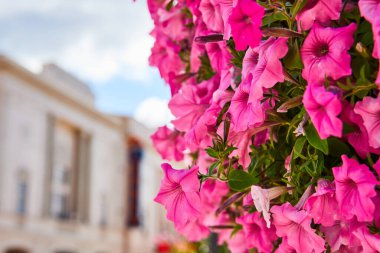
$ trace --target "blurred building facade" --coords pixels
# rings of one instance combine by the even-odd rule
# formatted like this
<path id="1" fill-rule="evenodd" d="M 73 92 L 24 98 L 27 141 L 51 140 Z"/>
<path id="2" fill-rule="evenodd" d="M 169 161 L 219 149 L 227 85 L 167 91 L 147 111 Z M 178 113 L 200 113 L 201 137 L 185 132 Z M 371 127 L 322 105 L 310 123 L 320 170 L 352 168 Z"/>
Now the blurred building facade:
<path id="1" fill-rule="evenodd" d="M 55 65 L 45 65 L 42 72 L 37 75 L 30 72 L 6 57 L 0 56 L 0 253 L 147 253 L 153 251 L 155 237 L 162 232 L 171 229 L 165 220 L 163 210 L 155 205 L 152 200 L 159 187 L 161 175 L 160 158 L 150 144 L 151 131 L 129 118 L 103 114 L 95 109 L 93 95 L 87 86 Z"/>

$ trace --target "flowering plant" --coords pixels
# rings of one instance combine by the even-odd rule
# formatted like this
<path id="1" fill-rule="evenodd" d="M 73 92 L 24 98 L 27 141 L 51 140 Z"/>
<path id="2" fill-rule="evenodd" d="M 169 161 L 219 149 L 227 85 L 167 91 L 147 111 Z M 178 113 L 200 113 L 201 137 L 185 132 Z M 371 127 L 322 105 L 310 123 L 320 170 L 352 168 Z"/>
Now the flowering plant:
<path id="1" fill-rule="evenodd" d="M 337 0 L 270 0 L 264 1 L 244 0 L 148 0 L 148 5 L 155 27 L 151 34 L 155 39 L 149 63 L 158 68 L 161 76 L 170 86 L 172 97 L 168 105 L 175 118 L 172 122 L 173 128 L 163 126 L 152 137 L 153 143 L 164 159 L 179 161 L 184 160 L 190 168 L 177 170 L 166 163 L 162 165 L 164 176 L 160 190 L 155 200 L 167 209 L 167 218 L 173 222 L 177 231 L 193 241 L 205 240 L 211 232 L 218 233 L 218 243 L 227 245 L 231 252 L 307 252 L 380 252 L 380 193 L 379 186 L 380 160 L 380 76 L 379 72 L 380 44 L 380 0 L 343 1 Z"/>

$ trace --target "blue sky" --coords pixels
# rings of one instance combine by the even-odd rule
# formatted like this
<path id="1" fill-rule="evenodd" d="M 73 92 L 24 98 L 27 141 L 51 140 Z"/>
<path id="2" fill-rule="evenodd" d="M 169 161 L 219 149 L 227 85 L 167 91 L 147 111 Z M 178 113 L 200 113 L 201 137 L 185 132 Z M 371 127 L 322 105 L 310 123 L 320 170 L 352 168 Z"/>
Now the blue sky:
<path id="1" fill-rule="evenodd" d="M 40 71 L 43 63 L 54 62 L 89 85 L 96 95 L 96 104 L 99 110 L 109 113 L 129 115 L 152 127 L 164 124 L 169 121 L 171 117 L 166 105 L 170 95 L 169 89 L 160 78 L 157 70 L 148 65 L 148 59 L 153 41 L 149 34 L 153 27 L 146 5 L 146 0 L 139 0 L 135 2 L 131 0 L 50 0 L 46 1 L 34 0 L 0 0 L 0 52 L 12 58 L 22 65 L 35 72 Z"/>

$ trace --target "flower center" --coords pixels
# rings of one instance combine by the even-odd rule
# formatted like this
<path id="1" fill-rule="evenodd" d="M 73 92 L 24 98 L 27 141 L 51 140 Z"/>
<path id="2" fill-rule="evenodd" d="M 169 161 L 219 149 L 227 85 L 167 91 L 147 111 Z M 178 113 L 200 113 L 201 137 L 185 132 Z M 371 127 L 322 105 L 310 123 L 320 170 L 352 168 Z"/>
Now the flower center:
<path id="1" fill-rule="evenodd" d="M 329 48 L 327 44 L 322 44 L 324 45 L 320 45 L 316 51 L 316 53 L 318 57 L 322 57 L 328 54 L 329 50 Z"/>
<path id="2" fill-rule="evenodd" d="M 252 22 L 250 17 L 248 16 L 246 16 L 245 19 L 244 19 L 247 24 L 251 24 L 251 22 Z"/>
<path id="3" fill-rule="evenodd" d="M 355 189 L 357 188 L 357 183 L 351 179 L 348 179 L 346 182 L 347 185 L 352 188 Z"/>

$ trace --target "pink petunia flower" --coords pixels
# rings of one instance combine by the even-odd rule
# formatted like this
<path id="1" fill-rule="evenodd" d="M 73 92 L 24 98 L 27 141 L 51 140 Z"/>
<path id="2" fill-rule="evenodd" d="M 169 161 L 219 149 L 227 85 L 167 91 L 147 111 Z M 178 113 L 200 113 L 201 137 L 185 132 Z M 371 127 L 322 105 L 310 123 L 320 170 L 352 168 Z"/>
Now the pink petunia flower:
<path id="1" fill-rule="evenodd" d="M 316 189 L 316 193 L 309 197 L 307 201 L 304 206 L 304 208 L 314 220 L 315 223 L 321 224 L 325 226 L 332 226 L 339 217 L 338 215 L 339 211 L 336 199 L 335 198 L 335 188 L 334 184 L 324 179 L 318 179 L 318 185 Z"/>
<path id="2" fill-rule="evenodd" d="M 190 57 L 190 67 L 191 72 L 197 72 L 199 68 L 201 65 L 200 56 L 202 56 L 205 52 L 205 45 L 200 43 L 197 43 L 193 42 L 191 46 Z M 195 37 L 199 36 L 203 36 L 208 34 L 208 31 L 205 24 L 199 19 L 195 22 Z"/>
<path id="3" fill-rule="evenodd" d="M 282 240 L 282 241 L 278 248 L 275 252 L 276 253 L 296 253 L 297 251 L 292 247 L 288 244 L 288 242 L 287 237 L 283 237 Z"/>
<path id="4" fill-rule="evenodd" d="M 259 5 L 254 1 L 250 0 L 238 0 L 237 4 L 232 10 L 231 14 L 229 18 L 229 23 L 231 26 L 231 32 L 235 42 L 237 50 L 245 50 L 249 46 L 252 48 L 256 47 L 260 43 L 262 35 L 260 28 L 264 14 L 264 8 Z"/>
<path id="5" fill-rule="evenodd" d="M 167 218 L 174 222 L 175 226 L 179 228 L 185 225 L 189 222 L 193 222 L 200 216 L 201 206 L 199 190 L 200 184 L 197 174 L 198 172 L 198 167 L 194 167 L 189 170 L 174 170 L 169 164 L 165 163 L 162 166 L 164 177 L 161 182 L 160 190 L 154 200 L 154 201 L 163 205 L 167 211 Z"/>
<path id="6" fill-rule="evenodd" d="M 366 18 L 369 22 L 373 23 L 374 21 L 378 16 L 380 12 L 380 1 L 376 0 L 359 0 L 359 2 L 358 3 L 361 15 Z"/>
<path id="7" fill-rule="evenodd" d="M 251 162 L 249 153 L 251 152 L 250 146 L 253 144 L 256 146 L 262 145 L 264 143 L 268 140 L 267 135 L 268 130 L 264 130 L 257 133 L 257 128 L 255 127 L 250 128 L 245 131 L 235 132 L 232 127 L 230 130 L 229 139 L 230 144 L 237 148 L 237 149 L 232 152 L 230 156 L 238 156 L 239 158 L 238 162 L 245 168 L 247 168 Z M 254 140 L 252 143 L 252 137 L 254 135 Z M 223 129 L 221 125 L 218 129 Z M 263 133 L 264 137 L 263 139 L 261 135 Z"/>
<path id="8" fill-rule="evenodd" d="M 371 198 L 376 196 L 375 186 L 377 183 L 376 178 L 365 164 L 359 164 L 356 160 L 348 158 L 345 154 L 341 157 L 343 162 L 342 166 L 332 168 L 335 180 L 336 190 L 336 199 L 337 199 L 341 214 L 346 219 L 352 219 L 355 215 L 359 221 L 372 221 L 375 207 Z"/>
<path id="9" fill-rule="evenodd" d="M 345 76 L 351 75 L 352 71 L 350 66 L 351 58 L 347 51 L 349 50 L 354 42 L 353 35 L 357 27 L 355 23 L 351 23 L 350 25 L 344 27 L 336 28 L 327 27 L 325 28 L 315 22 L 309 34 L 306 38 L 301 49 L 301 57 L 304 64 L 304 68 L 302 72 L 303 77 L 310 82 L 317 83 L 317 84 L 324 81 L 325 77 L 330 77 L 335 80 Z"/>
<path id="10" fill-rule="evenodd" d="M 270 252 L 273 250 L 273 246 L 272 241 L 275 241 L 277 238 L 274 227 L 270 228 L 270 229 L 266 227 L 265 221 L 260 217 L 260 213 L 256 212 L 250 214 L 246 214 L 236 219 L 236 223 L 242 225 L 245 236 L 247 243 L 248 248 L 256 248 L 260 252 Z"/>
<path id="11" fill-rule="evenodd" d="M 233 7 L 236 6 L 237 2 L 237 0 L 214 0 L 219 4 L 223 21 L 224 25 L 224 40 L 229 40 L 231 36 L 231 27 L 229 23 L 229 18 L 231 14 Z"/>
<path id="12" fill-rule="evenodd" d="M 353 219 L 349 221 L 338 221 L 333 225 L 328 227 L 322 226 L 320 227 L 320 231 L 324 233 L 326 240 L 330 246 L 332 252 L 341 252 L 342 248 L 348 247 L 353 248 L 360 247 L 360 242 L 357 237 L 353 235 L 353 231 L 355 231 L 360 224 L 355 220 L 357 219 Z"/>
<path id="13" fill-rule="evenodd" d="M 264 109 L 259 100 L 252 102 L 248 101 L 249 97 L 249 93 L 251 88 L 252 75 L 248 75 L 250 76 L 242 83 L 240 85 L 236 91 L 231 101 L 231 104 L 229 110 L 231 114 L 233 124 L 235 132 L 244 131 L 253 126 L 262 124 L 265 119 L 265 113 Z"/>
<path id="14" fill-rule="evenodd" d="M 208 80 L 203 82 L 197 85 L 187 85 L 183 86 L 179 92 L 173 96 L 169 103 L 169 108 L 176 119 L 172 121 L 173 125 L 180 131 L 187 131 L 191 129 L 196 123 L 203 114 L 208 107 L 213 94 L 218 84 L 215 78 Z"/>
<path id="15" fill-rule="evenodd" d="M 220 8 L 220 5 L 214 0 L 201 0 L 200 4 L 199 9 L 202 14 L 202 18 L 207 27 L 210 31 L 217 32 L 223 32 L 224 28 L 224 26 Z"/>
<path id="16" fill-rule="evenodd" d="M 210 59 L 210 62 L 212 67 L 216 72 L 221 73 L 222 70 L 227 69 L 228 69 L 230 64 L 231 54 L 228 50 L 225 40 L 220 42 L 214 43 L 207 43 L 205 47 L 208 55 Z"/>
<path id="17" fill-rule="evenodd" d="M 331 20 L 339 20 L 340 14 L 342 7 L 342 0 L 313 0 L 308 2 L 297 15 L 296 19 L 298 23 L 298 30 L 309 30 L 312 26 L 315 21 L 325 26 L 329 24 Z"/>
<path id="18" fill-rule="evenodd" d="M 239 157 L 239 161 L 238 161 L 244 168 L 248 167 L 251 161 L 249 154 L 251 152 L 250 145 L 252 145 L 252 137 L 254 130 L 255 129 L 249 129 L 245 131 L 240 132 L 236 132 L 231 129 L 230 132 L 229 137 L 229 141 L 230 145 L 232 145 L 237 148 L 237 149 L 232 152 L 231 156 L 237 156 Z"/>
<path id="19" fill-rule="evenodd" d="M 213 94 L 213 98 L 210 106 L 206 110 L 199 118 L 194 126 L 185 134 L 185 138 L 187 146 L 191 151 L 195 151 L 201 148 L 206 148 L 212 144 L 212 136 L 215 132 L 215 123 L 220 112 L 225 103 L 229 102 L 232 98 L 233 92 L 229 91 L 216 90 Z"/>
<path id="20" fill-rule="evenodd" d="M 287 202 L 280 206 L 274 206 L 271 208 L 273 223 L 276 228 L 276 234 L 280 237 L 285 237 L 289 245 L 294 248 L 297 252 L 314 253 L 324 252 L 325 249 L 324 244 L 325 244 L 324 239 L 315 234 L 315 230 L 310 227 L 311 219 L 303 209 L 299 211 L 289 203 Z"/>
<path id="21" fill-rule="evenodd" d="M 185 17 L 182 11 L 182 7 L 177 6 L 168 11 L 164 9 L 159 9 L 157 13 L 159 18 L 159 26 L 164 34 L 166 34 L 170 39 L 179 41 L 189 36 L 189 31 L 190 30 L 185 27 Z"/>
<path id="22" fill-rule="evenodd" d="M 380 176 L 380 157 L 375 164 L 374 163 L 373 167 L 375 170 L 379 178 Z"/>
<path id="23" fill-rule="evenodd" d="M 321 139 L 325 139 L 331 135 L 335 136 L 340 137 L 342 136 L 343 124 L 341 120 L 337 117 L 342 109 L 341 103 L 337 95 L 331 92 L 325 90 L 323 86 L 309 85 L 307 87 L 303 97 L 303 103 L 306 110 Z"/>
<path id="24" fill-rule="evenodd" d="M 276 83 L 285 81 L 284 77 L 281 59 L 288 53 L 287 38 L 282 38 L 276 39 L 271 37 L 263 42 L 257 47 L 253 49 L 249 48 L 243 60 L 243 68 L 242 70 L 243 78 L 247 78 L 252 73 L 252 78 L 251 82 L 252 84 L 250 94 L 249 101 L 254 101 L 263 97 L 263 88 L 272 88 Z"/>
<path id="25" fill-rule="evenodd" d="M 251 194 L 253 201 L 254 204 L 257 211 L 262 212 L 263 217 L 266 222 L 266 226 L 270 229 L 270 216 L 269 212 L 270 206 L 270 201 L 280 196 L 288 191 L 288 188 L 283 186 L 273 187 L 268 189 L 264 189 L 258 186 L 254 185 L 252 186 L 251 187 Z"/>
<path id="26" fill-rule="evenodd" d="M 359 114 L 363 118 L 363 123 L 367 131 L 369 139 L 369 145 L 374 148 L 380 148 L 380 95 L 376 98 L 368 97 L 364 97 L 363 101 L 357 102 L 354 109 L 355 113 Z"/>
<path id="27" fill-rule="evenodd" d="M 377 226 L 375 227 L 380 227 L 380 192 L 377 192 L 377 194 L 372 200 L 375 206 L 374 217 L 374 224 Z M 380 158 L 377 163 L 378 164 L 378 168 L 379 170 L 380 162 Z M 375 166 L 374 164 L 375 171 L 376 170 L 377 170 Z M 378 173 L 377 173 L 378 175 L 380 174 Z"/>
<path id="28" fill-rule="evenodd" d="M 201 195 L 202 203 L 204 211 L 205 210 L 214 210 L 214 211 L 218 208 L 220 203 L 222 199 L 229 191 L 229 189 L 227 184 L 228 183 L 217 180 L 209 179 L 202 184 L 202 188 L 200 193 Z"/>
<path id="29" fill-rule="evenodd" d="M 209 228 L 203 224 L 203 223 L 199 218 L 197 219 L 189 222 L 182 226 L 176 226 L 176 230 L 186 238 L 187 240 L 192 241 L 199 241 L 205 239 L 209 236 L 210 232 Z"/>
<path id="30" fill-rule="evenodd" d="M 178 131 L 169 129 L 166 125 L 162 127 L 158 128 L 156 132 L 151 136 L 152 141 L 155 148 L 158 152 L 161 155 L 162 159 L 179 161 L 183 160 L 184 156 L 183 152 L 186 148 L 185 143 L 183 136 Z"/>
<path id="31" fill-rule="evenodd" d="M 374 43 L 374 48 L 372 54 L 373 57 L 377 59 L 380 59 L 380 17 L 378 16 L 379 17 L 375 18 L 372 24 L 373 37 Z"/>
<path id="32" fill-rule="evenodd" d="M 184 65 L 179 56 L 180 46 L 177 45 L 170 40 L 164 35 L 156 29 L 152 31 L 151 35 L 156 38 L 155 42 L 151 50 L 151 54 L 149 58 L 149 64 L 152 66 L 156 66 L 159 70 L 161 76 L 164 80 L 169 81 L 169 74 L 172 73 L 175 75 L 179 74 L 183 70 Z"/>
<path id="33" fill-rule="evenodd" d="M 354 106 L 347 101 L 343 101 L 343 110 L 341 116 L 342 121 L 355 129 L 355 131 L 350 132 L 346 134 L 347 139 L 349 143 L 355 150 L 361 158 L 366 158 L 369 153 L 380 154 L 380 149 L 376 149 L 369 146 L 369 137 L 362 118 L 360 115 L 354 112 Z"/>
<path id="34" fill-rule="evenodd" d="M 247 242 L 243 231 L 240 231 L 230 236 L 230 237 L 227 241 L 228 248 L 230 249 L 231 253 L 249 253 L 249 251 L 247 247 Z"/>
<path id="35" fill-rule="evenodd" d="M 370 233 L 369 229 L 365 226 L 361 226 L 355 231 L 353 233 L 360 241 L 363 248 L 363 252 L 368 253 L 376 253 L 380 252 L 380 235 Z"/>
<path id="36" fill-rule="evenodd" d="M 374 21 L 372 24 L 373 37 L 374 43 L 374 48 L 372 54 L 373 57 L 377 59 L 380 59 L 380 17 L 378 16 Z M 378 89 L 380 89 L 380 65 L 378 73 L 377 78 L 374 82 L 378 85 Z M 380 4 L 379 5 L 380 7 Z"/>

